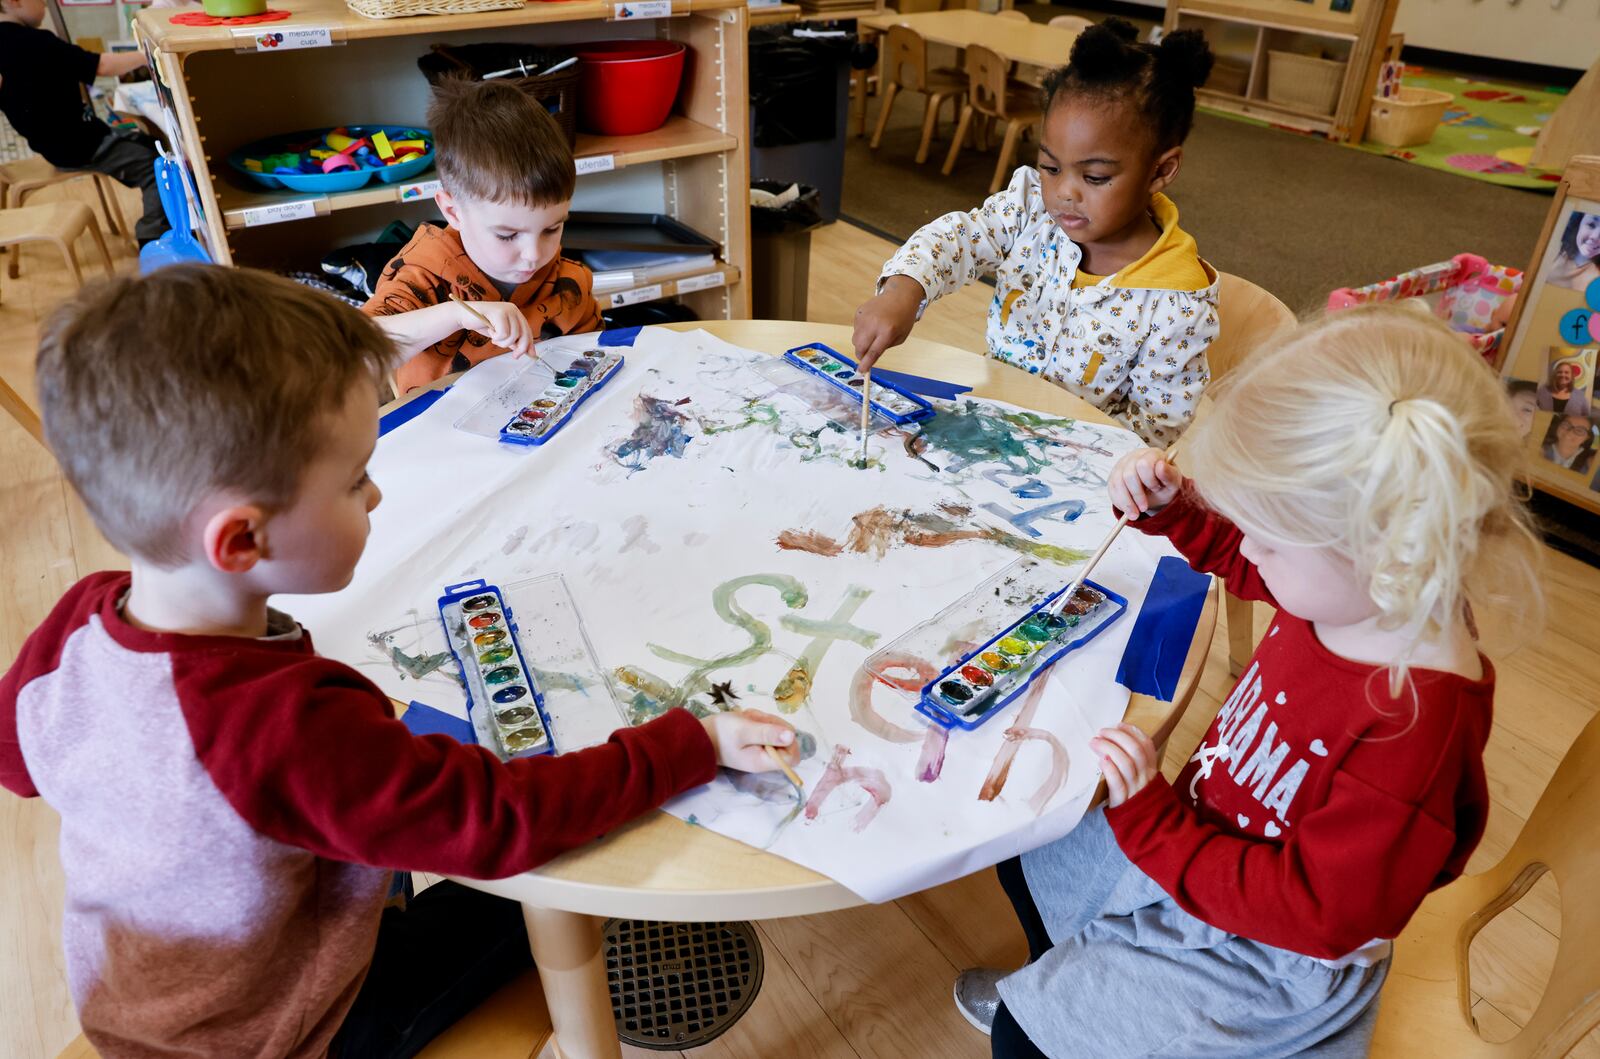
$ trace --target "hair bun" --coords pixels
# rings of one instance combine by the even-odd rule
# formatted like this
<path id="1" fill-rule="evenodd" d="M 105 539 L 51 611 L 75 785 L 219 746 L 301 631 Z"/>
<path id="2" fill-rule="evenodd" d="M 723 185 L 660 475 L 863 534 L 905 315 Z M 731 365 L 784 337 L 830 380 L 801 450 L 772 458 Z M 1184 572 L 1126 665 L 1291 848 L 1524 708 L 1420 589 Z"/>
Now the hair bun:
<path id="1" fill-rule="evenodd" d="M 1085 28 L 1074 43 L 1070 54 L 1069 65 L 1081 80 L 1088 84 L 1125 78 L 1145 61 L 1137 49 L 1137 29 L 1124 19 L 1113 17 Z"/>
<path id="2" fill-rule="evenodd" d="M 1205 84 L 1213 67 L 1214 55 L 1200 30 L 1187 29 L 1173 32 L 1164 36 L 1157 48 L 1155 62 L 1158 76 L 1169 78 L 1190 88 L 1199 88 Z"/>

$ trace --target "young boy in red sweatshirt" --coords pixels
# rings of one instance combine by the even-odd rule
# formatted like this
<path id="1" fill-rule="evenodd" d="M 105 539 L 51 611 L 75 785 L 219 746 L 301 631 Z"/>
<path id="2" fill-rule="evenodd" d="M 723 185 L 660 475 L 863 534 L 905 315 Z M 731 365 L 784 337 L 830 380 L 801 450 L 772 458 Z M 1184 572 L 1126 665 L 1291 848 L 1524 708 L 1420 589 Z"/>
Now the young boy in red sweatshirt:
<path id="1" fill-rule="evenodd" d="M 336 591 L 349 582 L 381 495 L 364 470 L 377 441 L 378 381 L 395 353 L 373 321 L 327 297 L 268 274 L 206 266 L 179 266 L 89 289 L 56 313 L 43 332 L 37 371 L 49 445 L 107 539 L 130 557 L 132 572 L 91 574 L 67 592 L 0 681 L 0 784 L 23 796 L 42 796 L 60 813 L 68 979 L 86 1035 L 106 1059 L 180 1055 L 407 1056 L 528 963 L 518 906 L 447 882 L 428 889 L 405 911 L 384 908 L 394 868 L 491 879 L 526 871 L 713 777 L 717 764 L 752 771 L 771 768 L 764 743 L 796 759 L 792 729 L 769 715 L 733 711 L 700 721 L 682 709 L 572 755 L 508 761 L 441 736 L 412 737 L 380 690 L 350 667 L 316 655 L 305 629 L 267 605 L 272 594 Z"/>

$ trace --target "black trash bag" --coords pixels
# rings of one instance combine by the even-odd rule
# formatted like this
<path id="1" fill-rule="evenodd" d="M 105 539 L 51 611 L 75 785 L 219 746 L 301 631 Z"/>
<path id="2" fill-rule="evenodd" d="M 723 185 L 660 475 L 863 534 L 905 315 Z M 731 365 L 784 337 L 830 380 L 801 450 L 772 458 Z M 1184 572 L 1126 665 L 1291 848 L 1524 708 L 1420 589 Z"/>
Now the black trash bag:
<path id="1" fill-rule="evenodd" d="M 836 135 L 837 73 L 840 62 L 863 68 L 875 62 L 875 47 L 869 60 L 852 31 L 830 39 L 796 37 L 792 26 L 753 28 L 749 33 L 749 92 L 754 121 L 753 144 L 757 149 L 833 139 Z"/>
<path id="2" fill-rule="evenodd" d="M 826 223 L 821 213 L 820 193 L 817 188 L 801 183 L 799 196 L 793 201 L 777 208 L 760 206 L 753 199 L 751 211 L 753 231 L 760 234 L 781 234 L 808 231 Z M 795 185 L 779 181 L 754 180 L 751 189 L 780 195 Z"/>

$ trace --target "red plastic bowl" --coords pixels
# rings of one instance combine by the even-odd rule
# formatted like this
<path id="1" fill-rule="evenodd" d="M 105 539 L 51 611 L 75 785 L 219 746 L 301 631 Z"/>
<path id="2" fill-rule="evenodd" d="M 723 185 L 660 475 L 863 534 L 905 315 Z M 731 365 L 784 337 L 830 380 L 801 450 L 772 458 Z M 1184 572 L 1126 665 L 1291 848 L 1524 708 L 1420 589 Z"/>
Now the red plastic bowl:
<path id="1" fill-rule="evenodd" d="M 574 47 L 580 61 L 580 85 L 579 94 L 580 123 L 584 131 L 601 135 L 632 135 L 654 130 L 665 124 L 677 95 L 685 62 L 686 46 L 681 42 L 639 39 L 588 43 Z"/>

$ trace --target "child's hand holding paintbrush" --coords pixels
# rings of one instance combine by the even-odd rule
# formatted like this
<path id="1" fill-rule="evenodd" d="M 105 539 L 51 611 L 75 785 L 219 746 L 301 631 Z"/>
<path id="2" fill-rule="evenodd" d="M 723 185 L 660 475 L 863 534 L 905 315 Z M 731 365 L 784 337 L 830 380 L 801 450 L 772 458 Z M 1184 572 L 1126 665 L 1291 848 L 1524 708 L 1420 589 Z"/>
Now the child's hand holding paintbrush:
<path id="1" fill-rule="evenodd" d="M 537 337 L 527 319 L 519 308 L 507 302 L 499 301 L 468 302 L 452 292 L 451 300 L 460 310 L 462 328 L 481 334 L 494 344 L 508 351 L 514 356 L 535 356 Z"/>
<path id="2" fill-rule="evenodd" d="M 739 709 L 711 714 L 702 719 L 702 723 L 715 748 L 719 765 L 746 772 L 784 771 L 794 785 L 799 786 L 798 778 L 792 773 L 792 766 L 800 761 L 800 748 L 794 728 L 780 717 L 753 709 Z"/>
<path id="3" fill-rule="evenodd" d="M 1114 466 L 1108 480 L 1108 492 L 1114 507 L 1124 513 L 1117 530 L 1129 521 L 1160 510 L 1172 502 L 1181 490 L 1185 479 L 1174 464 L 1172 451 L 1145 448 L 1126 454 Z M 1088 745 L 1099 758 L 1101 770 L 1107 784 L 1108 804 L 1114 808 L 1133 797 L 1159 773 L 1160 755 L 1149 735 L 1133 725 L 1122 723 L 1101 730 Z M 1114 529 L 1100 551 L 1085 567 L 1079 578 L 1084 577 L 1117 533 Z"/>

